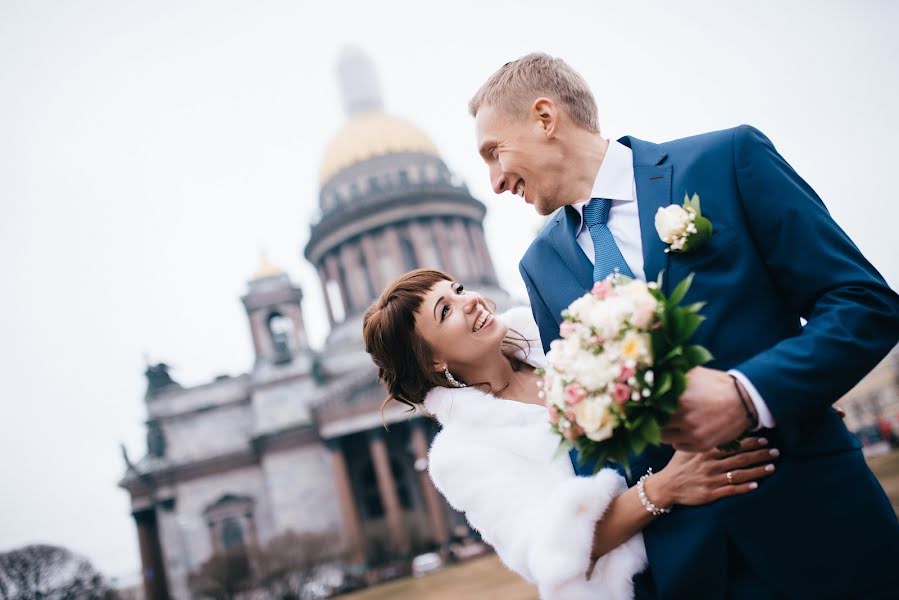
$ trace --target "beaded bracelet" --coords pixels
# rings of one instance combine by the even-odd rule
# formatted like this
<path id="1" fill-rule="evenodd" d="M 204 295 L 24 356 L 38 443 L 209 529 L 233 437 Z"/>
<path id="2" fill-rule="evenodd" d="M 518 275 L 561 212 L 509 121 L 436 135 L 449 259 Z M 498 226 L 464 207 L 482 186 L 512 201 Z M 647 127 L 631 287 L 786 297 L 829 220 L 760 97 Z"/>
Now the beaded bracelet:
<path id="1" fill-rule="evenodd" d="M 647 473 L 639 478 L 636 486 L 638 490 L 639 499 L 646 510 L 656 517 L 663 514 L 667 514 L 671 512 L 671 508 L 660 508 L 655 506 L 647 497 L 645 493 L 644 486 L 645 480 L 649 478 L 653 473 L 652 468 L 648 468 Z"/>

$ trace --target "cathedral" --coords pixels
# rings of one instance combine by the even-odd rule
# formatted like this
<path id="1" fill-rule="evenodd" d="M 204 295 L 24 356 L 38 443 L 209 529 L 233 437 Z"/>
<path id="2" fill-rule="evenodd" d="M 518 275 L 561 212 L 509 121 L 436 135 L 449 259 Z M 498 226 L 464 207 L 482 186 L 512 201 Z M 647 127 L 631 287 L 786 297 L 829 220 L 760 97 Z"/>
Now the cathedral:
<path id="1" fill-rule="evenodd" d="M 347 120 L 324 150 L 319 177 L 319 216 L 313 224 L 302 256 L 315 267 L 326 303 L 326 315 L 303 315 L 303 291 L 283 271 L 264 260 L 242 296 L 256 361 L 244 375 L 220 377 L 206 384 L 185 388 L 171 378 L 165 363 L 148 367 L 146 399 L 147 454 L 133 463 L 125 454 L 126 472 L 119 485 L 128 491 L 140 549 L 146 597 L 189 599 L 188 577 L 213 556 L 238 548 L 262 545 L 281 533 L 334 533 L 350 551 L 350 562 L 361 569 L 389 558 L 408 558 L 420 551 L 446 547 L 451 533 L 466 525 L 434 489 L 427 474 L 427 449 L 436 429 L 434 421 L 395 405 L 380 409 L 386 393 L 363 346 L 361 322 L 364 311 L 391 279 L 416 267 L 432 267 L 447 271 L 496 301 L 500 310 L 509 306 L 509 295 L 499 287 L 482 228 L 486 209 L 451 172 L 426 134 L 409 122 L 385 112 L 373 63 L 358 50 L 345 50 L 338 63 L 338 79 Z M 329 333 L 321 349 L 309 346 L 303 318 L 328 318 Z"/>

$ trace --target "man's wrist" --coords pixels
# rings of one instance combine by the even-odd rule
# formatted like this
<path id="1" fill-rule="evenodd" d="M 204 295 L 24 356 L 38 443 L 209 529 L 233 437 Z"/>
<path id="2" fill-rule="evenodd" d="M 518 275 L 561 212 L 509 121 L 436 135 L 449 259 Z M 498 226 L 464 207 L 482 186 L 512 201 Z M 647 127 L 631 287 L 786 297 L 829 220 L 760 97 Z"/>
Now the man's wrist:
<path id="1" fill-rule="evenodd" d="M 754 409 L 758 416 L 759 424 L 758 428 L 766 428 L 770 429 L 776 427 L 776 423 L 772 414 L 764 399 L 759 392 L 753 383 L 747 376 L 737 369 L 729 369 L 728 373 L 736 378 L 747 393 L 752 402 Z"/>
<path id="2" fill-rule="evenodd" d="M 747 430 L 755 430 L 759 425 L 759 416 L 754 404 L 750 398 L 749 394 L 739 379 L 732 374 L 729 375 L 733 382 L 737 399 L 748 422 Z"/>

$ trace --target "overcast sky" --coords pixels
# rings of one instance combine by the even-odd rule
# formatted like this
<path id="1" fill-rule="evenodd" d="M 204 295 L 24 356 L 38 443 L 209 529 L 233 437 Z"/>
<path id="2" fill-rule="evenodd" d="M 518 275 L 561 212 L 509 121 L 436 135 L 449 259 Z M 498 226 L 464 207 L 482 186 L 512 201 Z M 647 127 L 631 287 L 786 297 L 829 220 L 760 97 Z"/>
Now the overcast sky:
<path id="1" fill-rule="evenodd" d="M 898 286 L 896 144 L 899 133 L 897 72 L 899 5 L 886 1 L 805 2 L 755 1 L 734 9 L 721 2 L 451 2 L 442 11 L 429 2 L 224 2 L 60 2 L 0 0 L 0 294 L 0 372 L 3 396 L 0 417 L 0 550 L 38 541 L 60 544 L 87 555 L 106 575 L 132 575 L 140 562 L 127 494 L 115 486 L 124 469 L 117 445 L 124 441 L 135 459 L 144 453 L 144 356 L 173 365 L 175 378 L 188 385 L 246 371 L 253 364 L 249 329 L 239 299 L 263 249 L 303 287 L 309 336 L 320 345 L 326 321 L 317 277 L 301 255 L 317 205 L 317 174 L 322 151 L 344 120 L 333 68 L 342 44 L 359 44 L 377 63 L 387 108 L 429 133 L 448 164 L 488 206 L 487 236 L 502 283 L 515 295 L 525 296 L 515 267 L 540 219 L 514 197 L 492 195 L 485 168 L 476 154 L 466 100 L 500 64 L 536 49 L 565 58 L 586 77 L 595 90 L 604 134 L 661 141 L 748 122 L 760 128 L 823 198 L 834 216 L 894 287 Z"/>

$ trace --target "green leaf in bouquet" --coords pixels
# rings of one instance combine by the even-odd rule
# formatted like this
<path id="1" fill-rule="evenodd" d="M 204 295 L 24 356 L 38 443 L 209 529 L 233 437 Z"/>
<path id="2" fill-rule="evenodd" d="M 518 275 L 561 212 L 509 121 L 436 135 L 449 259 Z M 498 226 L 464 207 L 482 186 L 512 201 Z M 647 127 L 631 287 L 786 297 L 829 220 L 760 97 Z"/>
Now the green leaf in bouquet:
<path id="1" fill-rule="evenodd" d="M 696 302 L 683 307 L 682 306 L 683 310 L 687 311 L 691 313 L 699 313 L 705 306 L 708 303 L 704 301 L 699 301 L 701 302 Z"/>
<path id="2" fill-rule="evenodd" d="M 671 305 L 677 305 L 683 300 L 690 288 L 694 277 L 694 273 L 691 273 L 675 287 L 668 300 Z"/>
<path id="3" fill-rule="evenodd" d="M 672 376 L 670 372 L 666 371 L 657 377 L 657 384 L 653 395 L 660 397 L 668 393 L 672 386 Z"/>
<path id="4" fill-rule="evenodd" d="M 645 413 L 633 419 L 629 419 L 625 421 L 625 430 L 632 431 L 639 429 L 644 421 L 647 417 Z M 634 402 L 629 402 L 624 406 L 629 409 L 638 409 L 643 407 L 642 403 Z"/>
<path id="5" fill-rule="evenodd" d="M 641 455 L 649 443 L 649 441 L 640 435 L 637 435 L 632 437 L 630 441 L 630 453 L 636 455 Z"/>
<path id="6" fill-rule="evenodd" d="M 684 351 L 685 356 L 690 364 L 690 368 L 702 365 L 707 363 L 713 359 L 713 355 L 704 347 L 700 345 L 692 345 L 686 347 Z"/>
<path id="7" fill-rule="evenodd" d="M 684 315 L 682 310 L 675 307 L 668 310 L 668 319 L 669 323 L 668 334 L 668 338 L 672 345 L 678 345 L 683 343 Z"/>
<path id="8" fill-rule="evenodd" d="M 646 405 L 641 401 L 629 401 L 623 406 L 627 411 L 632 413 L 639 410 L 645 409 Z M 639 427 L 638 421 L 645 415 L 641 415 L 635 419 L 628 419 L 629 429 L 633 429 Z M 637 423 L 636 425 L 633 423 Z"/>
<path id="9" fill-rule="evenodd" d="M 687 311 L 682 311 L 683 317 L 683 329 L 681 332 L 683 338 L 681 342 L 686 343 L 693 336 L 698 328 L 704 320 L 703 317 L 695 313 Z"/>
<path id="10" fill-rule="evenodd" d="M 647 419 L 641 427 L 639 433 L 646 442 L 657 445 L 661 442 L 661 429 L 658 422 L 654 419 Z"/>
<path id="11" fill-rule="evenodd" d="M 681 371 L 674 371 L 672 374 L 672 393 L 677 399 L 682 395 L 686 388 L 686 376 L 685 372 Z"/>
<path id="12" fill-rule="evenodd" d="M 683 346 L 676 346 L 670 350 L 660 362 L 664 363 L 668 362 L 677 357 L 683 354 Z"/>
<path id="13" fill-rule="evenodd" d="M 673 397 L 662 403 L 660 403 L 660 408 L 665 415 L 669 417 L 676 413 L 678 407 L 677 398 Z"/>

